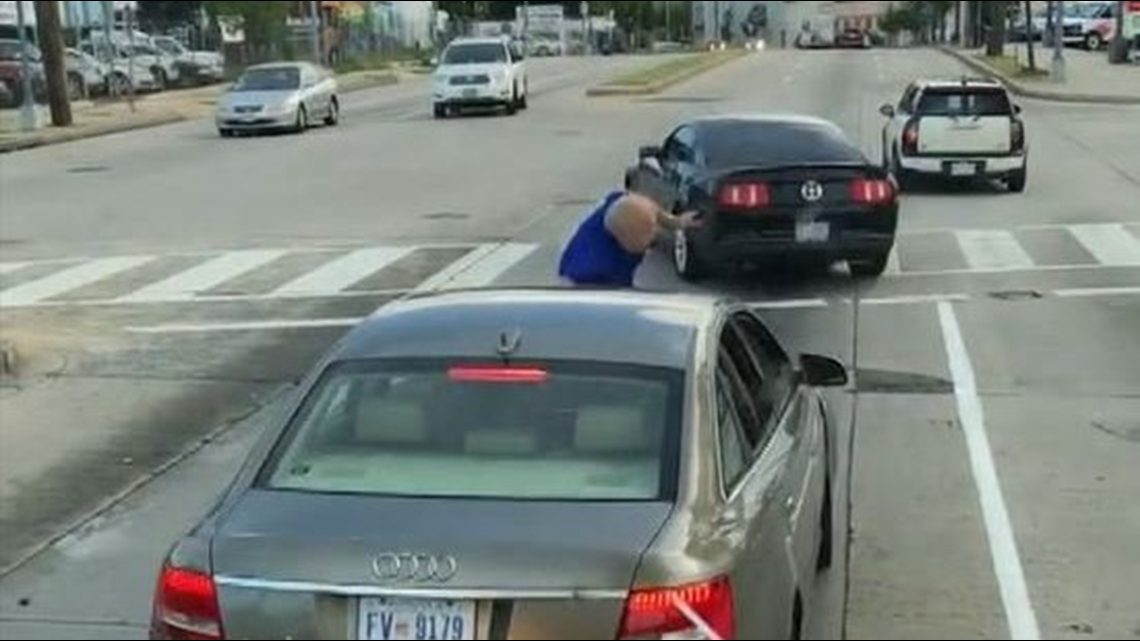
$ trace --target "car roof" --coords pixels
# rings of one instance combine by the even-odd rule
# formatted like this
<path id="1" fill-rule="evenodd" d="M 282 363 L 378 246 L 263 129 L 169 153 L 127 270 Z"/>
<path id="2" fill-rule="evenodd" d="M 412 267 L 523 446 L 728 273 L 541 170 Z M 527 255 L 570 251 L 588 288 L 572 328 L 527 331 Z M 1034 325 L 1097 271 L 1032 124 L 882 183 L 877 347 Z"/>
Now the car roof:
<path id="1" fill-rule="evenodd" d="M 962 76 L 954 78 L 926 78 L 917 80 L 915 83 L 918 87 L 926 88 L 980 87 L 1004 89 L 1004 85 L 997 81 L 991 79 L 975 77 Z"/>
<path id="2" fill-rule="evenodd" d="M 842 135 L 844 130 L 835 123 L 822 118 L 800 114 L 782 113 L 744 113 L 740 114 L 720 114 L 694 117 L 684 122 L 698 129 L 737 124 L 768 124 L 776 127 L 783 126 L 804 126 L 815 127 Z"/>
<path id="3" fill-rule="evenodd" d="M 301 62 L 280 61 L 280 62 L 263 63 L 247 67 L 245 71 L 258 70 L 267 70 L 287 68 L 300 68 L 311 65 L 311 63 L 301 61 Z"/>
<path id="4" fill-rule="evenodd" d="M 457 38 L 448 43 L 448 46 L 459 44 L 507 44 L 510 42 L 510 38 L 506 36 L 490 36 L 486 37 L 463 37 Z"/>
<path id="5" fill-rule="evenodd" d="M 334 361 L 386 358 L 499 358 L 498 348 L 504 336 L 518 338 L 517 359 L 576 360 L 634 364 L 679 369 L 687 368 L 696 336 L 713 321 L 726 299 L 715 295 L 660 293 L 643 291 L 552 288 L 515 288 L 454 291 L 407 298 L 387 305 L 359 324 L 330 357 Z"/>

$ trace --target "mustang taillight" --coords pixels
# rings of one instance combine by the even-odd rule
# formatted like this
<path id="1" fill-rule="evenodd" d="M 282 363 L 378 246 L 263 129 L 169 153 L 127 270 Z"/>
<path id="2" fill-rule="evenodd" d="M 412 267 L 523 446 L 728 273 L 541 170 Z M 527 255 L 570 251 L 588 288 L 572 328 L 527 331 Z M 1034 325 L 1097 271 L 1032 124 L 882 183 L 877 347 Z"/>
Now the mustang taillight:
<path id="1" fill-rule="evenodd" d="M 150 638 L 168 640 L 204 640 L 219 641 L 225 639 L 216 586 L 212 576 L 192 570 L 165 567 L 159 579 L 155 599 L 152 626 Z"/>
<path id="2" fill-rule="evenodd" d="M 771 204 L 771 189 L 767 183 L 759 182 L 747 182 L 743 183 L 734 183 L 725 185 L 719 190 L 718 205 L 723 209 L 749 210 L 765 207 Z"/>
<path id="3" fill-rule="evenodd" d="M 869 205 L 877 205 L 889 203 L 895 200 L 896 196 L 895 185 L 888 179 L 857 179 L 851 183 L 851 199 L 857 203 Z"/>
<path id="4" fill-rule="evenodd" d="M 711 581 L 675 587 L 634 590 L 627 600 L 618 639 L 657 638 L 666 635 L 686 635 L 673 638 L 736 639 L 735 607 L 732 588 L 726 576 Z"/>

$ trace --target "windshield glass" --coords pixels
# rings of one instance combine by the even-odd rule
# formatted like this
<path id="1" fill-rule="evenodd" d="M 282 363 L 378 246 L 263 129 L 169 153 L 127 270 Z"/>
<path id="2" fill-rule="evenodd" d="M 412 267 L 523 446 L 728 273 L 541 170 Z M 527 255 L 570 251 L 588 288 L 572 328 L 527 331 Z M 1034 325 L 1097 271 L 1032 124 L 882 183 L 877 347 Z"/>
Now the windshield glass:
<path id="1" fill-rule="evenodd" d="M 678 376 L 671 372 L 630 366 L 564 362 L 532 364 L 508 377 L 484 375 L 490 370 L 427 360 L 353 363 L 332 368 L 309 396 L 279 448 L 281 453 L 263 473 L 264 487 L 286 490 L 424 497 L 647 501 L 663 500 L 672 494 L 680 399 Z"/>
<path id="2" fill-rule="evenodd" d="M 0 43 L 0 60 L 17 61 L 22 59 L 21 47 L 19 41 L 11 40 L 2 40 Z M 27 49 L 30 57 L 34 59 L 36 55 L 35 49 L 30 46 Z"/>
<path id="3" fill-rule="evenodd" d="M 299 67 L 278 67 L 273 68 L 249 70 L 239 78 L 233 91 L 243 92 L 252 91 L 280 91 L 300 88 L 301 74 Z"/>
<path id="4" fill-rule="evenodd" d="M 180 55 L 184 50 L 182 46 L 177 41 L 169 39 L 157 39 L 154 41 L 157 48 L 170 55 Z"/>
<path id="5" fill-rule="evenodd" d="M 747 166 L 751 164 L 782 165 L 798 163 L 863 162 L 863 157 L 859 151 L 825 128 L 811 125 L 775 125 L 764 123 L 750 123 L 742 125 L 730 122 L 707 125 L 702 132 L 707 164 L 710 168 L 719 169 Z"/>
<path id="6" fill-rule="evenodd" d="M 1012 114 L 1012 105 L 1004 92 L 997 90 L 974 90 L 970 91 L 950 90 L 932 90 L 924 93 L 917 110 L 920 115 L 927 116 L 1003 116 Z"/>
<path id="7" fill-rule="evenodd" d="M 444 56 L 443 64 L 452 65 L 475 64 L 486 64 L 506 62 L 507 58 L 506 48 L 502 44 L 494 43 L 480 43 L 478 44 L 460 44 L 449 47 Z"/>

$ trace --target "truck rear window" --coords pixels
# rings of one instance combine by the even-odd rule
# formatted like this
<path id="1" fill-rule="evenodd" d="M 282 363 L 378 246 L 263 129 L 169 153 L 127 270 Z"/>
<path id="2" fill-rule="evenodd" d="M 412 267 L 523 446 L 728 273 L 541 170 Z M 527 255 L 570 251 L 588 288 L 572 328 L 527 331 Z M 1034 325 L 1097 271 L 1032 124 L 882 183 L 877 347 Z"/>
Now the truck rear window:
<path id="1" fill-rule="evenodd" d="M 957 90 L 930 90 L 924 93 L 918 104 L 917 113 L 922 116 L 1009 116 L 1013 114 L 1013 108 L 1006 94 L 998 90 L 959 89 Z"/>
<path id="2" fill-rule="evenodd" d="M 643 367 L 586 362 L 528 362 L 524 368 L 417 359 L 396 361 L 361 361 L 332 366 L 307 396 L 258 481 L 265 489 L 407 497 L 595 501 L 671 501 L 675 492 L 680 425 L 683 372 Z"/>

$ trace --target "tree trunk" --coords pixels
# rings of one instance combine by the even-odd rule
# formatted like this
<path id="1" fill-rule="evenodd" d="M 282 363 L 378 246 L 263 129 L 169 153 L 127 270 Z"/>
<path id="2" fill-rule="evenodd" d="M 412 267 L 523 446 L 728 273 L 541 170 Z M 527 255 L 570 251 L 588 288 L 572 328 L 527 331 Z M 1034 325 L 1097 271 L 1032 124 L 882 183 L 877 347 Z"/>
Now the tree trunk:
<path id="1" fill-rule="evenodd" d="M 34 5 L 40 42 L 43 54 L 48 96 L 53 124 L 58 127 L 70 126 L 73 122 L 73 118 L 70 104 L 66 69 L 65 46 L 63 38 L 59 2 L 51 1 L 36 1 Z"/>
<path id="2" fill-rule="evenodd" d="M 1028 65 L 1030 72 L 1037 71 L 1036 58 L 1036 50 L 1033 37 L 1032 0 L 1025 0 L 1024 4 L 1024 8 L 1026 19 L 1026 24 L 1025 31 L 1028 54 Z"/>
<path id="3" fill-rule="evenodd" d="M 983 3 L 989 12 L 986 55 L 992 57 L 998 57 L 1004 55 L 1005 35 L 1005 2 L 999 1 L 991 1 Z"/>

